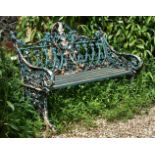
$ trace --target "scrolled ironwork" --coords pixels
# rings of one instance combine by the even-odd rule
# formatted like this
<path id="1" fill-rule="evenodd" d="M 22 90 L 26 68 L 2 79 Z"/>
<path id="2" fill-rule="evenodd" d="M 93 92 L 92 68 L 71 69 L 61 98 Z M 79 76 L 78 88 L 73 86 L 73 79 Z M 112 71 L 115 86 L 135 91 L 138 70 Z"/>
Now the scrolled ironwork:
<path id="1" fill-rule="evenodd" d="M 52 84 L 47 84 L 49 88 L 54 82 L 54 76 L 61 74 L 71 74 L 88 70 L 107 67 L 108 68 L 125 68 L 134 72 L 139 69 L 142 65 L 142 60 L 137 56 L 130 54 L 121 54 L 113 50 L 108 43 L 102 31 L 100 30 L 96 32 L 93 38 L 89 38 L 84 36 L 79 35 L 75 30 L 71 30 L 69 27 L 62 23 L 58 22 L 52 28 L 51 32 L 47 32 L 42 40 L 38 42 L 34 45 L 27 45 L 21 41 L 16 39 L 12 32 L 12 39 L 18 44 L 17 51 L 19 56 L 23 63 L 21 67 L 22 73 L 26 79 L 23 80 L 28 84 L 33 85 L 42 89 L 46 89 L 46 83 L 50 83 L 47 81 L 52 81 Z M 37 66 L 37 71 L 31 66 Z M 51 72 L 48 78 L 46 72 Z M 37 85 L 34 84 L 37 82 Z"/>
<path id="2" fill-rule="evenodd" d="M 62 78 L 64 74 L 65 75 L 71 75 L 75 74 L 79 72 L 83 72 L 103 68 L 109 68 L 110 70 L 114 68 L 119 69 L 129 70 L 133 74 L 140 69 L 143 63 L 141 59 L 137 56 L 130 54 L 121 54 L 113 50 L 108 43 L 102 31 L 100 30 L 96 32 L 93 38 L 89 38 L 85 36 L 79 35 L 75 30 L 71 30 L 69 27 L 62 23 L 58 22 L 53 27 L 51 31 L 46 33 L 43 39 L 31 45 L 28 45 L 17 39 L 13 33 L 11 33 L 11 37 L 15 44 L 21 67 L 21 71 L 23 78 L 24 84 L 27 89 L 26 93 L 34 100 L 34 104 L 39 106 L 39 109 L 44 109 L 44 114 L 46 113 L 46 121 L 47 119 L 47 113 L 45 110 L 47 106 L 47 98 L 48 93 L 52 88 L 55 83 L 55 76 L 61 75 Z M 124 76 L 125 72 L 122 73 Z"/>

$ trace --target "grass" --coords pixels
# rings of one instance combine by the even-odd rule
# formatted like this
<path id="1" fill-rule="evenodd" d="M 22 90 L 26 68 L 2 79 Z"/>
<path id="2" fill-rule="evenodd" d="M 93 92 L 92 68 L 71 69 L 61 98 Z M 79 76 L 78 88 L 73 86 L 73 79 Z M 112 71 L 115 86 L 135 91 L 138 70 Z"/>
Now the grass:
<path id="1" fill-rule="evenodd" d="M 52 122 L 56 125 L 58 132 L 62 132 L 70 128 L 73 124 L 77 123 L 81 123 L 85 126 L 93 125 L 93 120 L 98 117 L 104 118 L 110 121 L 119 120 L 119 119 L 124 120 L 128 119 L 133 118 L 135 114 L 139 114 L 143 111 L 147 111 L 148 108 L 154 103 L 155 99 L 155 65 L 153 61 L 149 62 L 146 62 L 143 68 L 139 74 L 134 77 L 130 78 L 116 79 L 88 84 L 76 86 L 76 87 L 59 90 L 52 92 L 49 97 L 49 108 L 50 118 Z"/>

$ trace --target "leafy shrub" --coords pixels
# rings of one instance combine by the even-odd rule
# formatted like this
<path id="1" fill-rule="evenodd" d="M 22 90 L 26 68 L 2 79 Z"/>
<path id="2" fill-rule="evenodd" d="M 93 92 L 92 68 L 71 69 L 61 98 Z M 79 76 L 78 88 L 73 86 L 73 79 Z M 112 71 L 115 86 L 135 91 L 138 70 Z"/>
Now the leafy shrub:
<path id="1" fill-rule="evenodd" d="M 16 66 L 15 65 L 6 54 L 8 52 L 4 49 L 0 47 L 0 137 L 35 137 L 40 136 L 39 133 L 42 124 L 37 113 L 35 112 L 34 107 L 30 105 L 28 101 L 25 100 L 23 95 L 23 91 L 21 87 L 21 82 L 19 78 L 19 72 Z"/>

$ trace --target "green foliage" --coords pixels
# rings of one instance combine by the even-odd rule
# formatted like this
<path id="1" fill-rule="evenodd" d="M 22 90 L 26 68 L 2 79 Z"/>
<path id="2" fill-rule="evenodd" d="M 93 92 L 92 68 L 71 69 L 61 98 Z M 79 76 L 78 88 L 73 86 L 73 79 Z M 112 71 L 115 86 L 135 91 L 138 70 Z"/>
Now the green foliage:
<path id="1" fill-rule="evenodd" d="M 154 59 L 155 53 L 155 32 L 154 28 L 155 22 L 155 17 L 21 17 L 17 29 L 18 33 L 18 37 L 23 39 L 26 41 L 35 41 L 41 38 L 46 31 L 50 31 L 51 27 L 53 23 L 58 21 L 62 21 L 68 24 L 73 28 L 78 30 L 79 32 L 89 36 L 92 36 L 99 27 L 104 31 L 109 43 L 119 52 L 133 53 L 141 57 L 144 61 L 144 66 L 141 72 L 137 76 L 130 79 L 118 79 L 82 85 L 73 88 L 69 88 L 64 90 L 58 90 L 50 94 L 49 101 L 49 107 L 50 119 L 56 126 L 59 132 L 66 129 L 76 122 L 80 122 L 91 125 L 93 119 L 100 116 L 107 119 L 111 121 L 117 119 L 125 119 L 132 118 L 136 112 L 137 113 L 140 114 L 142 110 L 146 109 L 151 106 L 155 99 L 155 63 Z"/>
<path id="2" fill-rule="evenodd" d="M 94 32 L 100 28 L 104 31 L 110 44 L 117 50 L 121 52 L 125 51 L 129 53 L 137 54 L 143 58 L 152 57 L 150 56 L 155 55 L 154 51 L 155 41 L 155 32 L 154 27 L 155 21 L 155 17 L 38 17 L 34 16 L 36 17 L 21 17 L 20 22 L 17 28 L 18 32 L 19 30 L 18 36 L 21 38 L 28 38 L 25 40 L 30 41 L 37 40 L 41 38 L 46 31 L 50 31 L 51 28 L 53 23 L 58 21 L 62 21 L 68 24 L 72 27 L 85 34 L 91 36 Z"/>
<path id="3" fill-rule="evenodd" d="M 19 24 L 17 25 L 17 29 L 19 38 L 21 38 L 26 41 L 30 41 L 34 40 L 33 41 L 37 39 L 41 39 L 43 36 L 44 32 L 49 31 L 51 28 L 53 23 L 59 20 L 59 17 L 47 17 L 35 16 L 32 16 L 28 17 L 21 17 L 20 21 L 19 19 Z"/>
<path id="4" fill-rule="evenodd" d="M 4 48 L 0 48 L 0 137 L 35 137 L 40 136 L 39 134 L 40 128 L 42 124 L 37 113 L 35 112 L 34 108 L 30 105 L 28 101 L 25 100 L 22 92 L 21 83 L 19 79 L 19 73 L 18 69 L 15 65 L 6 54 L 7 52 Z"/>
<path id="5" fill-rule="evenodd" d="M 51 94 L 49 99 L 50 107 L 49 107 L 51 114 L 51 119 L 56 125 L 59 131 L 66 129 L 76 122 L 82 122 L 86 125 L 91 125 L 93 120 L 97 117 L 102 117 L 110 121 L 117 119 L 128 119 L 133 117 L 135 113 L 140 114 L 142 110 L 144 111 L 154 103 L 155 99 L 155 62 L 147 63 L 146 61 L 145 66 L 141 72 L 136 78 L 119 80 L 119 79 L 93 83 L 66 89 L 64 90 L 58 90 Z"/>

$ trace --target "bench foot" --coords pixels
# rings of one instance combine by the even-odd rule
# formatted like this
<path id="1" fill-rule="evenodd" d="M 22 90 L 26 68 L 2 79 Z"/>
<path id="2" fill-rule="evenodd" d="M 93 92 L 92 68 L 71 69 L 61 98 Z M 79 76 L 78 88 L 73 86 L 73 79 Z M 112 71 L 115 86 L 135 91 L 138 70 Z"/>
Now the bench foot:
<path id="1" fill-rule="evenodd" d="M 51 124 L 48 118 L 48 112 L 46 108 L 45 107 L 43 114 L 44 124 L 46 128 L 45 127 L 45 131 L 52 131 L 52 133 L 56 133 L 56 129 L 55 129 L 54 125 Z"/>

